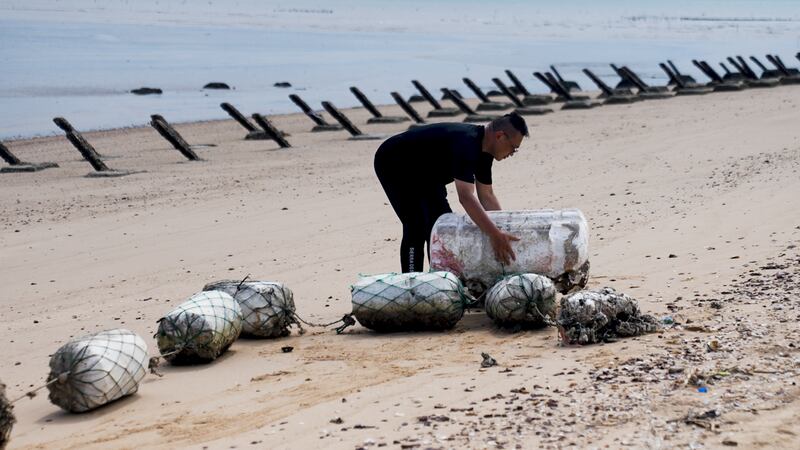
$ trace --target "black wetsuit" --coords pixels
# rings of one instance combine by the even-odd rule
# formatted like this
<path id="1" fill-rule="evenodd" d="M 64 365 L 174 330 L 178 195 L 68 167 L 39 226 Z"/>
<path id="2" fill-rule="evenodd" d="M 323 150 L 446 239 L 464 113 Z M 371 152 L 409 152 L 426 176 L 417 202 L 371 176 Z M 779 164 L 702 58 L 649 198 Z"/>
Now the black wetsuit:
<path id="1" fill-rule="evenodd" d="M 403 227 L 403 235 L 401 245 L 401 266 L 403 272 L 422 271 L 424 260 L 424 243 L 428 243 L 429 253 L 431 229 L 438 217 L 451 211 L 447 198 L 446 185 L 456 179 L 470 183 L 477 181 L 483 184 L 492 184 L 491 172 L 493 157 L 481 150 L 484 133 L 484 126 L 459 123 L 442 123 L 419 127 L 389 138 L 377 150 L 374 162 L 375 171 L 386 194 Z"/>

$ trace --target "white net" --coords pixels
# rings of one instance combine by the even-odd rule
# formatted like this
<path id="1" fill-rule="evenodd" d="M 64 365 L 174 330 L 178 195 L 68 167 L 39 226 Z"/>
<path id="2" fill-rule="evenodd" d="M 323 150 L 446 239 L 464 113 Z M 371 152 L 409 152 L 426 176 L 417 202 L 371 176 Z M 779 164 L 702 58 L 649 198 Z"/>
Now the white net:
<path id="1" fill-rule="evenodd" d="M 497 324 L 504 327 L 535 328 L 544 327 L 554 320 L 556 305 L 556 290 L 552 281 L 546 277 L 534 274 L 521 274 L 507 277 L 499 281 L 487 292 L 485 302 L 485 310 L 488 316 Z"/>
<path id="2" fill-rule="evenodd" d="M 424 273 L 385 274 L 363 277 L 351 288 L 352 296 L 353 315 L 362 326 L 381 332 L 420 330 L 440 330 L 452 328 L 463 316 L 466 302 L 463 286 L 456 276 L 448 272 L 430 272 Z"/>
<path id="3" fill-rule="evenodd" d="M 265 281 L 245 281 L 223 280 L 207 284 L 202 290 L 219 290 L 232 296 L 240 306 L 243 317 L 243 324 L 242 333 L 260 337 L 277 337 L 286 336 L 290 333 L 289 328 L 292 324 L 296 323 L 294 318 L 295 308 L 292 291 L 281 283 Z"/>
<path id="4" fill-rule="evenodd" d="M 65 344 L 51 357 L 48 382 L 56 380 L 47 386 L 49 390 L 49 399 L 56 405 L 68 411 L 75 412 L 88 411 L 136 392 L 140 382 L 145 375 L 148 361 L 147 347 L 145 341 L 133 332 L 123 329 L 114 329 L 76 339 Z"/>
<path id="5" fill-rule="evenodd" d="M 0 381 L 0 450 L 4 449 L 10 440 L 10 435 L 13 425 L 15 422 L 15 418 L 12 411 L 13 407 L 8 400 L 5 394 L 5 385 Z"/>
<path id="6" fill-rule="evenodd" d="M 635 336 L 657 331 L 659 326 L 655 318 L 649 315 L 641 314 L 636 300 L 622 293 L 617 293 L 613 288 L 605 287 L 598 291 L 580 291 L 563 297 L 561 301 L 557 324 L 563 342 L 567 344 L 587 344 L 612 341 L 619 337 Z"/>
<path id="7" fill-rule="evenodd" d="M 177 364 L 209 361 L 217 358 L 238 338 L 242 329 L 242 313 L 238 303 L 229 295 L 220 291 L 204 291 L 196 294 L 159 320 L 159 327 L 155 336 L 159 350 L 163 357 L 169 361 Z"/>

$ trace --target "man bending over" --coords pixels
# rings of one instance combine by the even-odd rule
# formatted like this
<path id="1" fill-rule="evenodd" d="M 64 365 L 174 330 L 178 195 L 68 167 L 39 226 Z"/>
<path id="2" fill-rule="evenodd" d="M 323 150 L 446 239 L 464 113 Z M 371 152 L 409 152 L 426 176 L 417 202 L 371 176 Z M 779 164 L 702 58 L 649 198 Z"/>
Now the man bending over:
<path id="1" fill-rule="evenodd" d="M 485 211 L 501 210 L 500 205 L 492 189 L 492 164 L 494 160 L 500 161 L 516 153 L 522 141 L 530 133 L 524 120 L 518 113 L 510 113 L 496 119 L 485 126 L 460 123 L 438 123 L 415 128 L 387 139 L 377 150 L 374 161 L 376 174 L 394 210 L 402 223 L 401 264 L 403 272 L 419 272 L 423 270 L 425 242 L 430 252 L 430 237 L 433 226 L 439 216 L 452 211 L 447 200 L 446 185 L 454 181 L 459 201 L 473 222 L 490 237 L 496 259 L 506 265 L 516 258 L 510 244 L 519 238 L 498 230 Z"/>

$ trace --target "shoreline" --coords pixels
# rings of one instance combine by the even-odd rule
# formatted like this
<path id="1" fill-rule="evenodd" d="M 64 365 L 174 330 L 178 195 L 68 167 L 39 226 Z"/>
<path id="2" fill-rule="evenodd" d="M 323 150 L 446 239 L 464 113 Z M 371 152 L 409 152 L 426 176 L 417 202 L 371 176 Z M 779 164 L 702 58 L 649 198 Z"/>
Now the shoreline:
<path id="1" fill-rule="evenodd" d="M 55 139 L 61 138 L 65 139 L 64 132 L 53 125 L 57 129 L 50 135 L 35 136 L 10 139 L 5 139 L 1 142 L 15 146 L 19 146 L 32 145 L 36 143 L 48 143 Z M 78 129 L 81 134 L 92 136 L 101 136 L 109 134 L 131 132 L 152 129 L 149 123 L 138 125 L 133 125 L 103 129 L 90 129 L 86 130 Z M 222 123 L 234 123 L 238 126 L 240 125 L 232 118 L 229 116 L 227 118 L 200 120 L 180 121 L 170 121 L 169 123 L 174 126 L 184 126 L 191 127 L 205 124 L 218 125 Z M 266 114 L 261 114 L 270 119 L 289 119 L 306 118 L 313 127 L 313 122 L 310 121 L 303 112 L 286 112 L 288 113 Z M 393 109 L 405 115 L 397 104 L 376 104 L 375 106 L 381 109 Z M 347 111 L 362 110 L 366 113 L 366 109 L 362 106 L 353 106 L 349 107 L 336 107 L 341 111 Z M 314 111 L 323 113 L 330 123 L 336 121 L 324 110 L 318 109 Z M 475 99 L 467 98 L 468 103 L 475 103 Z M 245 114 L 248 119 L 252 121 L 251 117 Z M 413 120 L 409 116 L 409 121 Z"/>

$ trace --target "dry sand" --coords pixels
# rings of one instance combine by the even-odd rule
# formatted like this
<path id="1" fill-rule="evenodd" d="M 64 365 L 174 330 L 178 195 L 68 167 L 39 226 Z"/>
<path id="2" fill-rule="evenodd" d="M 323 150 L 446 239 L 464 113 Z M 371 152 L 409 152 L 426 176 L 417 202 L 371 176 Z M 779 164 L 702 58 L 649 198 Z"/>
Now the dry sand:
<path id="1" fill-rule="evenodd" d="M 522 447 L 682 447 L 799 448 L 798 354 L 800 202 L 800 87 L 781 87 L 557 113 L 528 119 L 532 134 L 514 158 L 495 165 L 495 189 L 505 209 L 580 207 L 590 222 L 592 287 L 612 286 L 639 299 L 643 311 L 659 316 L 671 315 L 678 324 L 659 333 L 603 345 L 561 347 L 555 329 L 514 333 L 495 329 L 482 311 L 469 312 L 452 332 L 379 335 L 357 326 L 340 335 L 320 329 L 278 340 L 239 340 L 215 363 L 194 367 L 163 367 L 164 377 L 147 376 L 136 395 L 87 414 L 69 415 L 49 403 L 45 394 L 18 403 L 10 448 L 312 448 L 401 447 L 405 448 Z M 282 281 L 294 290 L 299 314 L 311 321 L 331 321 L 350 311 L 349 288 L 359 274 L 397 270 L 400 227 L 373 174 L 372 157 L 378 141 L 348 142 L 345 132 L 308 133 L 312 123 L 303 115 L 274 117 L 295 147 L 281 151 L 270 141 L 243 141 L 243 131 L 233 120 L 177 125 L 190 143 L 217 145 L 197 150 L 206 161 L 188 163 L 149 127 L 86 134 L 112 167 L 148 171 L 116 180 L 84 178 L 90 167 L 62 136 L 8 143 L 23 161 L 57 161 L 62 167 L 37 173 L 0 175 L 0 283 L 3 287 L 0 376 L 12 398 L 46 379 L 48 356 L 71 337 L 114 327 L 126 327 L 146 337 L 154 355 L 156 320 L 211 280 L 244 277 Z M 366 132 L 399 133 L 406 125 L 365 125 L 365 110 L 346 111 Z M 500 365 L 481 370 L 481 351 L 491 354 Z M 710 340 L 719 340 L 719 351 L 706 350 Z M 696 391 L 705 378 L 706 394 Z"/>

